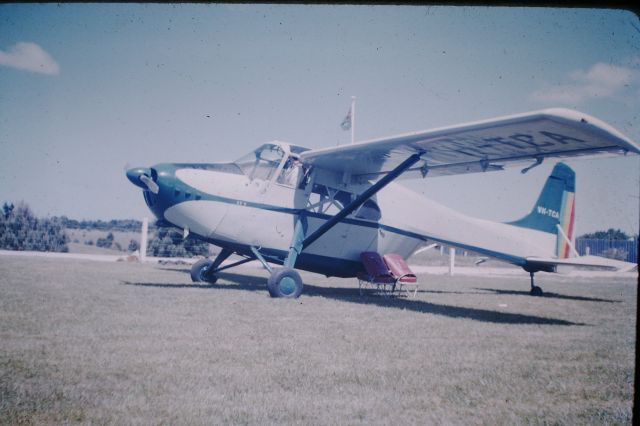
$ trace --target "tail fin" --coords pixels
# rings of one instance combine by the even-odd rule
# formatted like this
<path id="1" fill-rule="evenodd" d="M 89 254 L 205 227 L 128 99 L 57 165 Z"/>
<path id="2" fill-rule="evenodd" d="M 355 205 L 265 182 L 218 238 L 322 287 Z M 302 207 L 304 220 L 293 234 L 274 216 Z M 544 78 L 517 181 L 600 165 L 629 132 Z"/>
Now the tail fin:
<path id="1" fill-rule="evenodd" d="M 570 167 L 563 163 L 557 163 L 548 179 L 538 199 L 531 212 L 527 216 L 508 224 L 520 227 L 532 229 L 557 235 L 556 255 L 560 258 L 568 258 L 570 250 L 567 240 L 572 241 L 573 235 L 575 211 L 575 173 Z M 558 224 L 561 230 L 558 229 Z"/>

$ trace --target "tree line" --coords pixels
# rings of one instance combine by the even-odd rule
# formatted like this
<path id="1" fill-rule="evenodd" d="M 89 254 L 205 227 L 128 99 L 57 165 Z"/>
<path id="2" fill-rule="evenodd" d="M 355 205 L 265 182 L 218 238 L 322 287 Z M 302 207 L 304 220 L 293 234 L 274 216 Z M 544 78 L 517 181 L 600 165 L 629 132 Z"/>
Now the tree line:
<path id="1" fill-rule="evenodd" d="M 64 215 L 59 218 L 61 220 L 65 228 L 71 229 L 90 230 L 112 231 L 135 232 L 140 232 L 142 227 L 142 222 L 138 220 L 128 219 L 116 219 L 108 221 L 96 220 L 83 220 L 79 221 L 74 219 L 70 219 Z"/>
<path id="2" fill-rule="evenodd" d="M 0 216 L 0 248 L 9 250 L 30 251 L 39 251 L 68 252 L 68 239 L 64 231 L 64 226 L 62 221 L 58 218 L 37 218 L 26 203 L 21 202 L 16 205 L 5 202 L 2 208 L 2 213 Z"/>
<path id="3" fill-rule="evenodd" d="M 593 233 L 589 233 L 581 235 L 578 239 L 586 239 L 609 240 L 628 240 L 634 238 L 638 239 L 638 235 L 630 236 L 621 230 L 611 228 L 606 231 L 597 231 Z"/>
<path id="4" fill-rule="evenodd" d="M 74 229 L 108 231 L 106 237 L 98 238 L 95 245 L 99 247 L 120 250 L 124 249 L 115 240 L 113 231 L 132 232 L 140 233 L 142 226 L 142 221 L 130 219 L 105 221 L 99 220 L 79 220 L 70 219 L 65 216 L 48 218 L 37 218 L 27 204 L 23 202 L 17 203 L 4 202 L 0 216 L 0 249 L 26 251 L 36 251 L 69 252 L 69 240 L 64 229 Z M 182 233 L 174 228 L 150 224 L 147 256 L 172 257 L 209 256 L 209 244 L 190 236 L 186 239 L 182 239 Z M 133 252 L 139 249 L 138 241 L 132 239 L 127 246 L 127 251 Z"/>
<path id="5" fill-rule="evenodd" d="M 149 231 L 149 237 L 147 249 L 147 255 L 157 257 L 178 257 L 209 256 L 209 244 L 190 236 L 184 239 L 182 233 L 174 228 L 162 227 L 157 227 Z M 122 250 L 121 245 L 116 240 L 111 230 L 105 237 L 97 239 L 95 243 L 97 247 Z M 136 240 L 131 239 L 127 247 L 127 251 L 132 252 L 139 250 L 139 244 Z M 90 240 L 89 245 L 94 244 Z"/>

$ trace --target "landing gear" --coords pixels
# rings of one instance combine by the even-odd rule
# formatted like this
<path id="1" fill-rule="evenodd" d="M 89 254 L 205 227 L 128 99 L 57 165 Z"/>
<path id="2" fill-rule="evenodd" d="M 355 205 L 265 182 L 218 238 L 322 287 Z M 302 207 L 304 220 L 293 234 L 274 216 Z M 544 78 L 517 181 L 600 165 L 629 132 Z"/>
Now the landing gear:
<path id="1" fill-rule="evenodd" d="M 192 267 L 190 272 L 191 276 L 193 282 L 207 282 L 213 284 L 217 281 L 217 277 L 214 275 L 209 276 L 208 272 L 213 264 L 213 261 L 209 259 L 201 259 L 195 263 Z"/>
<path id="2" fill-rule="evenodd" d="M 278 298 L 299 298 L 303 288 L 303 283 L 301 278 L 297 271 L 290 267 L 285 260 L 285 267 L 281 268 L 272 268 L 261 254 L 257 248 L 252 246 L 251 249 L 256 259 L 260 261 L 265 269 L 270 273 L 267 283 L 267 288 L 271 297 Z"/>
<path id="3" fill-rule="evenodd" d="M 284 267 L 286 268 L 274 268 L 267 282 L 267 287 L 271 297 L 284 298 L 296 298 L 300 296 L 303 288 L 303 282 L 298 272 L 293 269 Z"/>
<path id="4" fill-rule="evenodd" d="M 194 264 L 191 269 L 191 277 L 193 282 L 206 282 L 214 285 L 218 278 L 213 274 L 225 268 L 218 268 L 233 252 L 227 249 L 222 249 L 215 260 L 205 259 L 201 259 Z"/>
<path id="5" fill-rule="evenodd" d="M 530 294 L 533 296 L 543 296 L 543 292 L 541 288 L 535 285 L 534 284 L 534 272 L 530 272 L 531 283 L 531 287 Z"/>

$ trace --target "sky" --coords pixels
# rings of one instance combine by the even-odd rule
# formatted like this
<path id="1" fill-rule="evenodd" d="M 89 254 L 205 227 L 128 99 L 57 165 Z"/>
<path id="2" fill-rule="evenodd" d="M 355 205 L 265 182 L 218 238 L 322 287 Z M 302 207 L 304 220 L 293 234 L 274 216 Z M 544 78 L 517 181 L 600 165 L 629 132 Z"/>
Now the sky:
<path id="1" fill-rule="evenodd" d="M 38 216 L 66 216 L 77 219 L 118 219 L 150 216 L 139 189 L 127 182 L 125 168 L 167 162 L 218 162 L 235 160 L 266 142 L 280 140 L 314 149 L 349 143 L 350 132 L 340 129 L 352 96 L 356 96 L 355 135 L 357 141 L 552 107 L 573 108 L 604 120 L 635 141 L 640 142 L 640 20 L 625 10 L 427 6 L 188 4 L 0 4 L 0 201 L 26 201 Z M 519 170 L 405 181 L 409 188 L 466 214 L 497 221 L 510 221 L 528 214 L 554 164 L 551 160 L 523 175 Z M 566 161 L 576 172 L 576 235 L 612 227 L 638 234 L 640 195 L 640 156 Z"/>

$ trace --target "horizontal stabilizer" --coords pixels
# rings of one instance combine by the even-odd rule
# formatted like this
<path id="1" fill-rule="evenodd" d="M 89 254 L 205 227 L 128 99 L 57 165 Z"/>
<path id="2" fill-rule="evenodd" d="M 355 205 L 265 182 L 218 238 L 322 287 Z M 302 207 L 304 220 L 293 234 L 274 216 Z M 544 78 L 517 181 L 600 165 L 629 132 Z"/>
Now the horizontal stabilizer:
<path id="1" fill-rule="evenodd" d="M 546 258 L 530 257 L 526 258 L 528 264 L 533 265 L 555 266 L 559 265 L 574 266 L 580 266 L 593 267 L 618 271 L 619 272 L 629 272 L 637 268 L 637 264 L 598 256 L 589 255 L 587 256 L 583 256 L 563 259 L 553 258 Z"/>

